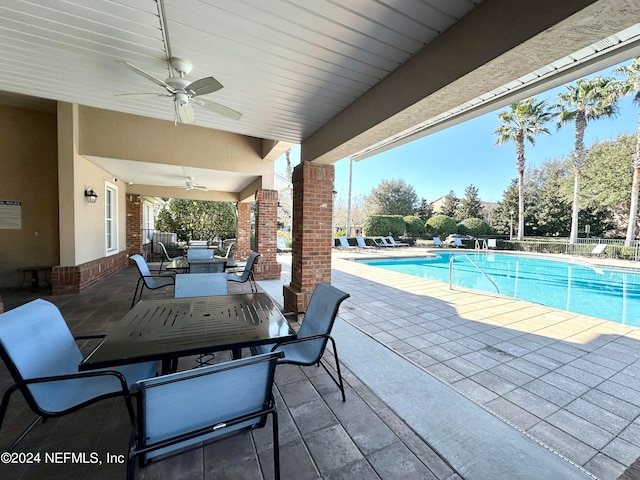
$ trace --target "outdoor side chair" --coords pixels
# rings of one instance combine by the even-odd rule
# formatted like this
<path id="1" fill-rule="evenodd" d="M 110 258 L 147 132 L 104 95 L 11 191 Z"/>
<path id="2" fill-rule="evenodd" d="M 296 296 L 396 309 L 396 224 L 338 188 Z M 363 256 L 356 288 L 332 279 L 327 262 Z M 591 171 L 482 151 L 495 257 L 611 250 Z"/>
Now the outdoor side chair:
<path id="1" fill-rule="evenodd" d="M 160 271 L 161 273 L 163 264 L 165 261 L 169 263 L 174 260 L 184 258 L 186 257 L 184 255 L 180 255 L 172 257 L 170 257 L 165 246 L 163 242 L 158 242 L 163 252 L 159 269 L 159 273 Z"/>
<path id="2" fill-rule="evenodd" d="M 276 248 L 278 253 L 291 253 L 292 249 L 289 247 L 287 247 L 285 238 L 280 236 L 277 236 Z"/>
<path id="3" fill-rule="evenodd" d="M 342 400 L 346 402 L 344 386 L 341 373 L 336 343 L 330 334 L 341 303 L 350 296 L 350 295 L 326 283 L 320 283 L 314 290 L 308 305 L 306 312 L 287 313 L 286 315 L 295 315 L 304 314 L 302 324 L 295 340 L 274 344 L 251 347 L 252 354 L 257 355 L 272 351 L 285 353 L 284 358 L 278 360 L 278 364 L 292 364 L 304 366 L 321 365 L 336 384 L 342 393 Z M 331 373 L 321 360 L 329 340 L 331 341 L 336 363 L 337 378 Z"/>
<path id="4" fill-rule="evenodd" d="M 261 255 L 255 252 L 251 252 L 241 273 L 238 275 L 235 273 L 231 273 L 227 274 L 227 280 L 235 282 L 242 283 L 249 281 L 251 288 L 251 292 L 257 292 L 257 285 L 255 281 L 253 270 L 256 260 Z"/>
<path id="5" fill-rule="evenodd" d="M 128 386 L 138 380 L 151 377 L 157 373 L 159 362 L 140 363 L 109 369 L 99 369 L 78 373 L 78 366 L 84 357 L 75 341 L 105 337 L 100 335 L 73 337 L 63 317 L 55 305 L 43 299 L 38 299 L 0 314 L 0 354 L 14 382 L 4 393 L 0 406 L 0 427 L 6 414 L 11 395 L 18 389 L 31 410 L 38 416 L 18 438 L 8 450 L 13 450 L 40 421 L 45 422 L 48 418 L 63 416 L 100 400 L 118 396 L 124 397 L 132 424 L 134 417 Z"/>
<path id="6" fill-rule="evenodd" d="M 130 443 L 127 470 L 127 479 L 134 479 L 137 456 L 141 468 L 153 461 L 174 453 L 182 453 L 199 447 L 202 442 L 219 440 L 233 434 L 264 427 L 268 416 L 272 415 L 273 457 L 275 479 L 280 479 L 279 444 L 276 405 L 272 392 L 276 362 L 283 354 L 278 352 L 236 360 L 167 375 L 137 382 L 132 388 L 137 407 L 137 415 Z"/>
<path id="7" fill-rule="evenodd" d="M 145 287 L 151 290 L 153 290 L 175 284 L 175 278 L 173 275 L 161 274 L 152 275 L 146 262 L 142 256 L 135 254 L 129 258 L 134 261 L 140 275 L 134 291 L 131 307 L 136 303 L 136 298 L 141 299 L 143 290 Z M 139 298 L 138 295 L 138 289 L 139 291 Z"/>

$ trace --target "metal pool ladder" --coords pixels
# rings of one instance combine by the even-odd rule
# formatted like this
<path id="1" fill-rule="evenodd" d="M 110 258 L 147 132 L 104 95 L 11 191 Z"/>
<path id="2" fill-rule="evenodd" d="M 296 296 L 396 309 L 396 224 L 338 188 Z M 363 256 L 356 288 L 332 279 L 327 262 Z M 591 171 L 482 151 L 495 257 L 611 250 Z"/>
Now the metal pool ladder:
<path id="1" fill-rule="evenodd" d="M 470 261 L 472 265 L 474 265 L 477 270 L 493 285 L 499 295 L 499 287 L 479 265 L 467 254 L 455 254 L 451 256 L 449 263 L 449 287 L 451 291 L 453 289 L 452 284 L 452 276 L 453 262 L 456 257 L 464 256 Z"/>

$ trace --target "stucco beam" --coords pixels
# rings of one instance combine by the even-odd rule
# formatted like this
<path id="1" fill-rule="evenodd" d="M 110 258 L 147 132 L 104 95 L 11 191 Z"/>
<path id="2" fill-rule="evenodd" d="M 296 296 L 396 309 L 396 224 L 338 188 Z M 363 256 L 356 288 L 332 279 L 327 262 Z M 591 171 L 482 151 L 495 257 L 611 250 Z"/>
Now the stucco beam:
<path id="1" fill-rule="evenodd" d="M 274 162 L 291 147 L 291 143 L 273 140 L 263 139 L 262 144 L 262 156 L 263 160 L 267 161 Z"/>
<path id="2" fill-rule="evenodd" d="M 241 195 L 233 192 L 215 191 L 204 191 L 195 189 L 191 190 L 177 188 L 135 184 L 127 189 L 127 194 L 138 195 L 146 197 L 174 198 L 194 200 L 200 200 L 237 203 L 240 199 Z"/>
<path id="3" fill-rule="evenodd" d="M 640 2 L 636 0 L 621 2 L 617 0 L 571 0 L 560 2 L 553 0 L 541 0 L 534 2 L 514 2 L 510 0 L 485 1 L 442 35 L 302 143 L 302 160 L 323 164 L 330 164 L 375 144 L 493 89 L 634 24 L 640 14 Z"/>
<path id="4" fill-rule="evenodd" d="M 240 202 L 246 202 L 255 200 L 255 195 L 258 190 L 265 189 L 273 189 L 273 185 L 267 186 L 269 187 L 264 186 L 262 179 L 258 179 L 244 189 L 238 194 L 238 198 Z"/>

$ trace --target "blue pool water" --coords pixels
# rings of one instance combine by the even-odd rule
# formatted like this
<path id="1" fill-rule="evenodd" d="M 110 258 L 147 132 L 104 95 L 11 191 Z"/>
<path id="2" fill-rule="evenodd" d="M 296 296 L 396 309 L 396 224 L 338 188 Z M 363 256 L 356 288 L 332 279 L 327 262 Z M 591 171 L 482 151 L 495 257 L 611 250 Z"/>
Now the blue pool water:
<path id="1" fill-rule="evenodd" d="M 640 326 L 640 271 L 597 267 L 579 263 L 561 261 L 529 256 L 522 256 L 492 253 L 474 253 L 464 254 L 455 252 L 438 254 L 436 258 L 426 257 L 413 258 L 358 260 L 362 263 L 415 276 L 448 283 L 450 259 L 454 254 L 452 282 L 456 286 L 485 291 L 532 302 L 560 309 L 626 324 Z M 485 272 L 486 276 L 481 273 L 478 268 Z"/>

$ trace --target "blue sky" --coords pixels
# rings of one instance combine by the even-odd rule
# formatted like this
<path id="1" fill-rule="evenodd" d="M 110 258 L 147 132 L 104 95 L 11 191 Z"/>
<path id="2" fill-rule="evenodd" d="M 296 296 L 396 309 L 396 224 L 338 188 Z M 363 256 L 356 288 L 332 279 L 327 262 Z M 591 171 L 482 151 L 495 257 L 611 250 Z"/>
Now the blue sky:
<path id="1" fill-rule="evenodd" d="M 511 180 L 517 177 L 515 145 L 511 142 L 496 146 L 494 131 L 500 124 L 497 115 L 502 108 L 471 120 L 361 161 L 353 163 L 352 195 L 367 195 L 383 180 L 402 179 L 414 188 L 419 198 L 425 198 L 430 202 L 453 190 L 458 197 L 463 197 L 465 188 L 471 184 L 477 187 L 481 200 L 495 202 L 500 201 Z M 574 124 L 570 122 L 557 131 L 555 121 L 547 124 L 551 134 L 542 134 L 536 137 L 536 146 L 526 144 L 525 151 L 527 166 L 536 166 L 548 159 L 563 157 L 569 154 L 573 148 L 574 136 Z M 619 101 L 619 113 L 615 118 L 598 120 L 589 123 L 585 133 L 585 143 L 588 148 L 594 141 L 613 140 L 618 134 L 634 134 L 637 128 L 639 108 L 629 96 Z M 349 159 L 344 159 L 335 163 L 335 189 L 340 197 L 346 197 L 348 191 Z M 549 103 L 554 104 L 557 93 L 567 89 L 559 87 L 535 96 L 539 99 L 549 98 Z M 292 149 L 291 161 L 294 165 L 299 163 L 300 148 L 297 144 Z M 275 167 L 277 173 L 285 173 L 285 156 L 277 160 Z M 612 76 L 613 67 L 593 75 Z"/>

